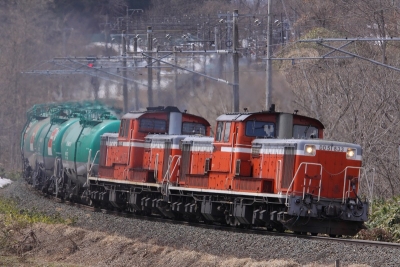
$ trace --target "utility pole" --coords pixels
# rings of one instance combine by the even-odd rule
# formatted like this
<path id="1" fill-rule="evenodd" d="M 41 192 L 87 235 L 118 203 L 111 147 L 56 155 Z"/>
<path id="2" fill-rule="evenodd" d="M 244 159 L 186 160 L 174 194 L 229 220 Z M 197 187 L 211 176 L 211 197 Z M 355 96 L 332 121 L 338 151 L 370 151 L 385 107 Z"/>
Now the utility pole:
<path id="1" fill-rule="evenodd" d="M 63 47 L 62 45 L 63 51 L 63 56 L 67 56 L 66 45 L 67 40 L 72 33 L 74 29 L 72 28 L 63 28 L 62 33 L 62 37 Z M 68 32 L 68 36 L 67 38 L 67 34 Z"/>
<path id="2" fill-rule="evenodd" d="M 218 36 L 219 38 L 218 28 L 216 25 L 214 28 L 214 46 L 216 51 L 219 50 L 219 40 Z"/>
<path id="3" fill-rule="evenodd" d="M 160 61 L 157 61 L 157 87 L 160 91 L 161 89 L 161 72 L 160 63 L 161 65 Z M 157 58 L 158 58 L 162 57 L 159 55 L 160 45 L 157 45 L 157 51 L 156 49 L 157 53 Z M 160 101 L 159 100 L 159 94 L 157 99 L 159 104 Z"/>
<path id="4" fill-rule="evenodd" d="M 271 104 L 272 81 L 272 72 L 271 55 L 272 51 L 271 42 L 272 37 L 271 20 L 271 0 L 268 0 L 268 7 L 267 28 L 267 48 L 266 77 L 266 102 L 265 106 L 266 110 L 268 110 Z"/>
<path id="5" fill-rule="evenodd" d="M 153 106 L 153 101 L 152 82 L 152 59 L 150 58 L 152 54 L 152 28 L 153 27 L 149 26 L 147 28 L 147 51 L 150 56 L 147 60 L 148 64 L 148 106 L 151 107 Z"/>
<path id="6" fill-rule="evenodd" d="M 128 95 L 127 76 L 127 46 L 126 48 L 127 43 L 126 40 L 127 36 L 125 33 L 125 31 L 122 31 L 122 62 L 123 68 L 122 66 L 123 85 L 123 107 L 124 113 L 127 113 L 128 111 Z"/>
<path id="7" fill-rule="evenodd" d="M 220 23 L 227 23 L 227 36 L 226 47 L 232 52 L 233 56 L 233 65 L 234 71 L 233 69 L 234 81 L 232 86 L 233 88 L 233 99 L 232 112 L 239 112 L 239 54 L 237 53 L 238 43 L 238 10 L 234 10 L 233 14 L 229 13 L 223 14 L 217 14 L 220 19 Z M 233 36 L 231 36 L 231 28 L 233 25 Z M 232 50 L 230 49 L 232 46 Z"/>
<path id="8" fill-rule="evenodd" d="M 138 84 L 136 83 L 134 83 L 134 87 L 135 101 L 135 106 L 136 110 L 139 110 L 139 93 Z M 133 39 L 134 45 L 134 56 L 137 56 L 137 50 L 138 46 L 137 45 L 138 41 L 138 37 L 136 36 L 135 35 Z M 136 65 L 136 59 L 135 61 L 135 67 Z"/>
<path id="9" fill-rule="evenodd" d="M 235 112 L 239 112 L 239 55 L 237 51 L 238 45 L 238 10 L 234 10 L 233 15 L 233 62 L 234 72 L 233 93 L 233 111 Z"/>
<path id="10" fill-rule="evenodd" d="M 178 80 L 178 73 L 177 68 L 174 68 L 174 75 L 175 79 L 174 86 L 173 102 L 176 107 L 178 102 L 178 100 L 177 102 Z M 176 46 L 173 47 L 174 57 L 174 64 L 177 65 L 178 65 L 177 56 L 177 51 Z"/>

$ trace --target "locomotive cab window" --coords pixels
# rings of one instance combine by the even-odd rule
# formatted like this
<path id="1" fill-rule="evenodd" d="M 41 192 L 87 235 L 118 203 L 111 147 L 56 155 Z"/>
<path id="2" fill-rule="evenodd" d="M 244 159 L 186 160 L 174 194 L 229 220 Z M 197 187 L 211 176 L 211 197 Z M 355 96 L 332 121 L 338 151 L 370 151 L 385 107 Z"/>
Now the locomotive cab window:
<path id="1" fill-rule="evenodd" d="M 230 130 L 231 126 L 231 122 L 226 122 L 225 124 L 225 128 L 223 137 L 223 141 L 225 142 L 229 142 Z"/>
<path id="2" fill-rule="evenodd" d="M 258 121 L 254 120 L 252 121 L 247 121 L 246 124 L 246 136 L 255 137 L 259 137 L 274 138 L 275 136 L 275 124 L 270 122 Z"/>
<path id="3" fill-rule="evenodd" d="M 202 124 L 198 123 L 188 122 L 183 122 L 182 125 L 182 134 L 189 134 L 187 135 L 194 134 L 198 134 L 205 135 L 206 133 L 206 126 Z"/>
<path id="4" fill-rule="evenodd" d="M 124 119 L 122 119 L 121 122 L 119 134 L 120 137 L 129 137 L 130 120 Z"/>
<path id="5" fill-rule="evenodd" d="M 216 141 L 228 142 L 229 140 L 230 134 L 231 122 L 218 122 L 217 126 L 217 130 L 215 140 Z"/>
<path id="6" fill-rule="evenodd" d="M 167 130 L 167 124 L 165 120 L 155 119 L 150 119 L 144 118 L 140 120 L 139 131 L 143 132 L 156 133 L 165 133 Z"/>
<path id="7" fill-rule="evenodd" d="M 318 138 L 318 130 L 316 127 L 309 125 L 294 125 L 293 128 L 293 138 L 299 139 L 304 138 L 308 139 L 309 138 Z"/>
<path id="8" fill-rule="evenodd" d="M 223 122 L 219 122 L 218 121 L 216 134 L 215 141 L 221 141 L 222 137 L 223 127 L 223 125 L 224 127 Z"/>

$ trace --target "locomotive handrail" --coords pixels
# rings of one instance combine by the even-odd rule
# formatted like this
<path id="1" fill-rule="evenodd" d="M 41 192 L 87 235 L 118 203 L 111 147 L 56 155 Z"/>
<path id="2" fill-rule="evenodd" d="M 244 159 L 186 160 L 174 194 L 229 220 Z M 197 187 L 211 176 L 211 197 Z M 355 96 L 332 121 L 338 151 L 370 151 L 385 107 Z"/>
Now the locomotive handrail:
<path id="1" fill-rule="evenodd" d="M 178 159 L 177 160 L 175 163 L 173 170 L 172 168 L 172 174 L 174 172 L 176 167 L 180 165 L 177 163 L 180 163 L 181 156 L 180 155 L 176 155 L 173 157 L 177 156 Z M 172 161 L 174 159 L 171 159 L 171 163 Z M 169 177 L 170 179 L 171 175 L 171 173 Z M 178 176 L 177 179 L 178 181 Z M 169 179 L 168 180 L 169 182 Z"/>
<path id="2" fill-rule="evenodd" d="M 90 161 L 92 149 L 89 149 L 88 157 L 87 168 L 87 184 L 89 184 L 89 177 L 92 169 L 94 165 L 98 165 L 99 164 L 94 164 L 94 163 L 96 159 L 98 154 L 99 154 L 100 150 L 97 150 L 97 151 L 93 159 L 92 164 Z"/>
<path id="3" fill-rule="evenodd" d="M 98 165 L 100 164 L 96 164 L 94 163 L 96 159 L 98 154 L 99 154 L 100 150 L 97 150 L 97 151 L 92 162 L 91 166 L 89 171 L 91 171 L 93 167 L 93 166 Z"/>
<path id="4" fill-rule="evenodd" d="M 289 192 L 299 172 L 302 165 L 306 165 L 305 170 L 306 172 L 308 164 L 309 165 L 313 165 L 321 167 L 320 168 L 320 174 L 322 178 L 322 164 L 318 163 L 302 162 L 298 167 L 294 176 L 288 188 L 287 189 L 285 201 L 285 205 L 288 206 L 288 198 Z M 320 179 L 319 189 L 318 196 L 318 202 L 320 199 L 320 195 L 322 179 Z M 303 198 L 304 200 L 305 192 L 305 185 L 303 188 Z M 304 182 L 305 184 L 305 179 Z"/>
<path id="5" fill-rule="evenodd" d="M 172 164 L 174 158 L 178 158 L 178 159 L 175 163 L 174 168 L 173 166 L 172 173 L 173 173 L 177 165 L 180 161 L 181 156 L 179 155 L 175 155 L 173 156 L 169 156 L 168 163 L 168 167 L 165 174 L 164 173 L 163 182 L 166 180 L 167 177 L 167 182 L 169 182 L 170 178 L 170 167 Z"/>
<path id="6" fill-rule="evenodd" d="M 125 163 L 129 166 L 131 154 L 131 150 L 132 146 L 131 145 L 131 141 L 132 139 L 129 140 L 128 152 L 127 163 Z M 132 131 L 133 131 L 131 128 L 130 133 L 130 138 L 132 135 Z"/>
<path id="7" fill-rule="evenodd" d="M 148 161 L 148 170 L 152 169 L 151 168 L 152 157 L 153 153 L 153 148 L 152 150 L 150 145 L 149 147 L 150 149 L 150 153 Z M 145 150 L 146 148 L 146 142 L 145 144 Z"/>
<path id="8" fill-rule="evenodd" d="M 89 173 L 90 167 L 90 162 L 91 154 L 92 150 L 90 148 L 88 154 L 87 170 L 87 179 L 86 184 L 89 185 L 89 177 L 90 175 L 89 176 L 90 171 Z"/>
<path id="9" fill-rule="evenodd" d="M 154 173 L 155 180 L 157 181 L 158 171 L 158 158 L 159 154 L 157 152 L 155 160 Z M 150 161 L 149 168 L 150 169 L 151 162 Z"/>
<path id="10" fill-rule="evenodd" d="M 311 181 L 313 178 L 307 175 L 307 169 L 308 165 L 306 165 L 305 169 L 305 173 L 306 177 L 304 178 L 303 185 L 303 200 L 305 196 L 306 180 L 307 179 L 309 179 L 308 190 L 307 188 L 307 192 L 308 194 L 310 189 L 311 183 Z M 322 180 L 322 164 L 321 167 L 319 178 L 320 182 L 319 180 L 318 201 L 320 200 L 320 195 Z"/>
<path id="11" fill-rule="evenodd" d="M 349 169 L 358 169 L 358 176 L 361 180 L 361 170 L 363 170 L 365 171 L 364 167 L 347 166 L 344 171 L 345 171 L 344 177 L 343 194 L 342 203 L 345 203 L 345 196 L 347 192 L 347 196 L 349 196 L 350 190 L 346 191 L 346 187 L 347 171 Z M 348 188 L 352 187 L 351 186 L 351 182 L 349 179 L 348 184 Z M 360 183 L 357 183 L 357 189 L 356 189 L 358 192 L 359 184 Z"/>
<path id="12" fill-rule="evenodd" d="M 263 164 L 262 164 L 264 161 L 264 153 L 262 153 L 261 160 L 260 168 L 259 173 L 259 178 L 263 177 L 262 176 Z"/>

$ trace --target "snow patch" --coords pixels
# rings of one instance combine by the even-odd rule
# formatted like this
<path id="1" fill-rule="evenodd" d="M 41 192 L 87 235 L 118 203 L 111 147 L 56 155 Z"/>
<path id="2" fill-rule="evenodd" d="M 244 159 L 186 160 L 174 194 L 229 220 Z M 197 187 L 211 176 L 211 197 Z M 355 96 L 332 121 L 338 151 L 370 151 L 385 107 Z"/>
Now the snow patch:
<path id="1" fill-rule="evenodd" d="M 9 179 L 0 177 L 0 188 L 2 188 L 6 185 L 11 183 L 13 182 Z"/>

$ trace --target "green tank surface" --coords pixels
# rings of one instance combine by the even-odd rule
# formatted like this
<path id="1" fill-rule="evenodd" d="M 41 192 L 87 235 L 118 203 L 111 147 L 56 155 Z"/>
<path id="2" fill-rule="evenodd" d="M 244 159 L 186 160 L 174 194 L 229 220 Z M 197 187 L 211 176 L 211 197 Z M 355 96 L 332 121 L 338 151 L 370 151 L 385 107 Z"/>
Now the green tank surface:
<path id="1" fill-rule="evenodd" d="M 61 143 L 62 137 L 68 127 L 73 124 L 78 122 L 79 120 L 76 114 L 76 107 L 68 105 L 64 105 L 56 108 L 50 116 L 50 123 L 45 126 L 41 132 L 39 137 L 37 147 L 37 161 L 42 168 L 46 177 L 46 180 L 51 177 L 54 173 L 54 169 L 56 158 L 61 158 Z"/>
<path id="2" fill-rule="evenodd" d="M 49 117 L 50 114 L 49 111 L 52 105 L 44 104 L 36 105 L 31 108 L 31 109 L 27 111 L 27 121 L 21 134 L 21 152 L 24 160 L 28 160 L 31 161 L 33 156 L 35 152 L 34 148 L 36 144 L 37 139 L 44 126 L 48 124 L 50 120 Z"/>
<path id="3" fill-rule="evenodd" d="M 46 118 L 41 120 L 40 120 L 33 124 L 28 131 L 25 136 L 24 147 L 24 156 L 28 161 L 29 165 L 34 169 L 36 169 L 38 152 L 38 148 L 37 146 L 40 135 L 43 130 L 48 126 L 50 122 L 50 118 Z"/>
<path id="4" fill-rule="evenodd" d="M 98 153 L 100 149 L 100 139 L 102 134 L 107 133 L 117 133 L 120 125 L 120 120 L 118 120 L 103 109 L 98 110 L 87 110 L 81 116 L 79 123 L 75 123 L 66 129 L 61 142 L 61 156 L 64 173 L 74 185 L 72 185 L 77 191 L 86 182 L 87 176 L 87 170 L 89 155 L 90 153 L 90 163 L 93 164 L 92 172 L 97 173 L 99 157 Z"/>
<path id="5" fill-rule="evenodd" d="M 41 186 L 41 184 L 45 178 L 44 173 L 44 167 L 41 152 L 40 143 L 50 126 L 50 115 L 55 111 L 54 108 L 56 104 L 52 103 L 50 104 L 42 104 L 36 105 L 27 112 L 27 121 L 21 136 L 21 150 L 23 165 L 24 176 L 29 182 L 35 186 Z"/>

